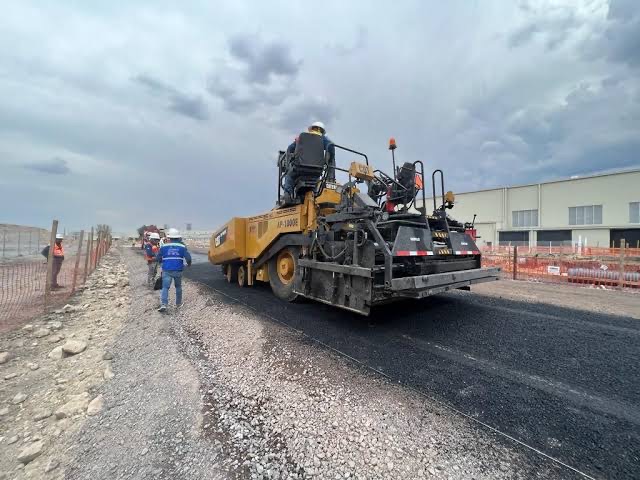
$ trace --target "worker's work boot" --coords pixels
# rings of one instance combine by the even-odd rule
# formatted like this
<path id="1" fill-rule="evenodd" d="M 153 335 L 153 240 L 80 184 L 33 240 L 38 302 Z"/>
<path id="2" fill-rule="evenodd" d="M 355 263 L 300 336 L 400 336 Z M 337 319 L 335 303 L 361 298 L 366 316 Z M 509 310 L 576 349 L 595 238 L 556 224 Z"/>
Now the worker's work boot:
<path id="1" fill-rule="evenodd" d="M 280 204 L 282 206 L 292 205 L 294 202 L 293 197 L 287 192 L 285 192 L 282 197 Z"/>

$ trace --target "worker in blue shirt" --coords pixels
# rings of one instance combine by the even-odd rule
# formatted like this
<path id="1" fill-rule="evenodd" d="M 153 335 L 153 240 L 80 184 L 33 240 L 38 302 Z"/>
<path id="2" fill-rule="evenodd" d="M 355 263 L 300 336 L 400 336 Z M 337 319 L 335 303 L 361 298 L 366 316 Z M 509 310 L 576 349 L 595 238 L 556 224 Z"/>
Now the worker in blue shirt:
<path id="1" fill-rule="evenodd" d="M 162 264 L 162 281 L 161 304 L 157 311 L 164 312 L 168 309 L 168 295 L 172 282 L 175 282 L 176 296 L 176 307 L 180 308 L 182 305 L 182 272 L 184 268 L 184 261 L 191 267 L 192 260 L 191 256 L 186 247 L 182 242 L 181 236 L 178 230 L 171 228 L 167 234 L 169 242 L 164 244 L 160 249 L 157 256 L 158 264 Z"/>

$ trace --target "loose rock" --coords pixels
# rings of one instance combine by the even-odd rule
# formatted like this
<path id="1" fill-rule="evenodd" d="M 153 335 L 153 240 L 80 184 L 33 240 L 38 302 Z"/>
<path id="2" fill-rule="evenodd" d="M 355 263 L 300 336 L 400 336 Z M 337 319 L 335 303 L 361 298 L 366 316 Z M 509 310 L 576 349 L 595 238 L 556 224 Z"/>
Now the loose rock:
<path id="1" fill-rule="evenodd" d="M 62 359 L 64 354 L 63 353 L 63 348 L 62 346 L 58 346 L 53 349 L 48 355 L 49 358 L 55 360 Z"/>
<path id="2" fill-rule="evenodd" d="M 47 409 L 48 410 L 42 410 L 36 413 L 33 417 L 34 421 L 39 421 L 48 418 L 53 414 L 52 411 Z"/>
<path id="3" fill-rule="evenodd" d="M 78 308 L 69 304 L 66 304 L 62 309 L 63 312 L 66 313 L 70 313 L 75 312 L 79 309 Z"/>
<path id="4" fill-rule="evenodd" d="M 58 468 L 59 464 L 60 463 L 53 459 L 50 459 L 45 468 L 44 472 L 47 473 L 52 471 L 57 468 Z"/>
<path id="5" fill-rule="evenodd" d="M 0 352 L 0 364 L 4 364 L 8 362 L 11 358 L 11 354 L 10 353 L 5 351 L 6 352 Z"/>
<path id="6" fill-rule="evenodd" d="M 80 353 L 84 351 L 87 347 L 87 343 L 79 340 L 69 340 L 62 346 L 62 350 L 64 354 L 69 355 L 75 355 Z"/>
<path id="7" fill-rule="evenodd" d="M 78 395 L 74 395 L 70 396 L 70 400 L 61 407 L 56 410 L 55 415 L 56 419 L 61 419 L 65 418 L 70 417 L 77 414 L 84 413 L 87 408 L 89 402 L 88 398 L 89 394 L 86 392 Z"/>
<path id="8" fill-rule="evenodd" d="M 41 441 L 36 441 L 21 451 L 18 457 L 18 461 L 23 464 L 27 464 L 36 458 L 41 455 L 43 449 L 43 445 Z"/>
<path id="9" fill-rule="evenodd" d="M 110 380 L 114 378 L 115 376 L 110 364 L 107 364 L 103 374 L 103 378 L 106 380 Z"/>
<path id="10" fill-rule="evenodd" d="M 36 338 L 40 338 L 48 336 L 50 333 L 49 329 L 45 328 L 40 328 L 33 333 L 33 336 Z"/>
<path id="11" fill-rule="evenodd" d="M 13 398 L 11 402 L 15 405 L 15 404 L 19 404 L 23 402 L 27 399 L 27 395 L 21 392 L 18 392 Z"/>
<path id="12" fill-rule="evenodd" d="M 64 339 L 64 336 L 57 334 L 51 336 L 46 340 L 50 343 L 56 343 Z"/>
<path id="13" fill-rule="evenodd" d="M 98 414 L 104 407 L 104 402 L 103 397 L 102 395 L 98 395 L 97 397 L 92 400 L 89 404 L 87 408 L 87 415 L 93 416 L 94 415 Z"/>

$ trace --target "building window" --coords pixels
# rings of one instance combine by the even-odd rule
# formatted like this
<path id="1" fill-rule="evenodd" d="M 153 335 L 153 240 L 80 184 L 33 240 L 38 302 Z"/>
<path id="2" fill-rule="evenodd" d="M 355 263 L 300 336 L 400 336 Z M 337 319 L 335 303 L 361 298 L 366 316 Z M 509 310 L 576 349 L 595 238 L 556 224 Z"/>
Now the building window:
<path id="1" fill-rule="evenodd" d="M 590 205 L 586 206 L 569 207 L 569 225 L 595 225 L 602 224 L 602 205 Z"/>
<path id="2" fill-rule="evenodd" d="M 512 211 L 512 227 L 527 227 L 538 226 L 538 209 L 534 210 L 530 210 Z"/>
<path id="3" fill-rule="evenodd" d="M 633 202 L 629 203 L 629 222 L 632 223 L 640 223 L 640 202 Z"/>

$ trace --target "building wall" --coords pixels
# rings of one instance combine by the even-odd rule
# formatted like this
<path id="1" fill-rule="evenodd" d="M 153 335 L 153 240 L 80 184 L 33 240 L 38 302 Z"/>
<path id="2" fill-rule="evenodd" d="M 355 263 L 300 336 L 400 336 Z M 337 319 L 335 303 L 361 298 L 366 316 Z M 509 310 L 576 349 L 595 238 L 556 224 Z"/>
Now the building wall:
<path id="1" fill-rule="evenodd" d="M 577 244 L 581 237 L 584 244 L 585 236 L 589 246 L 610 246 L 610 228 L 640 228 L 640 224 L 629 224 L 629 202 L 640 202 L 640 170 L 620 173 L 537 184 L 493 189 L 489 190 L 456 194 L 456 204 L 451 214 L 456 219 L 462 222 L 470 222 L 476 213 L 476 227 L 481 238 L 478 245 L 485 245 L 488 241 L 498 245 L 499 231 L 528 230 L 531 245 L 536 245 L 536 230 L 568 229 L 572 231 L 572 242 Z M 602 205 L 602 225 L 569 225 L 569 207 Z M 512 212 L 521 210 L 538 210 L 538 225 L 529 227 L 513 227 L 512 222 Z M 427 202 L 427 209 L 432 210 L 433 201 L 429 198 Z"/>
<path id="2" fill-rule="evenodd" d="M 572 242 L 574 245 L 580 243 L 583 245 L 595 247 L 609 247 L 609 228 L 601 228 L 597 229 L 578 229 L 572 230 Z"/>
<path id="3" fill-rule="evenodd" d="M 538 210 L 538 185 L 531 185 L 529 186 L 507 188 L 507 219 L 509 227 L 513 227 L 512 222 L 512 216 L 511 212 L 523 210 Z"/>
<path id="4" fill-rule="evenodd" d="M 569 207 L 588 205 L 603 205 L 603 226 L 624 226 L 629 225 L 629 202 L 640 201 L 640 172 L 629 172 L 620 174 L 595 177 L 552 183 L 541 184 L 541 205 L 544 216 L 542 220 L 545 227 L 564 227 L 569 225 Z M 583 228 L 575 225 L 570 228 Z M 593 225 L 584 228 L 593 228 Z"/>

